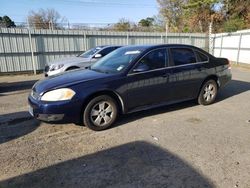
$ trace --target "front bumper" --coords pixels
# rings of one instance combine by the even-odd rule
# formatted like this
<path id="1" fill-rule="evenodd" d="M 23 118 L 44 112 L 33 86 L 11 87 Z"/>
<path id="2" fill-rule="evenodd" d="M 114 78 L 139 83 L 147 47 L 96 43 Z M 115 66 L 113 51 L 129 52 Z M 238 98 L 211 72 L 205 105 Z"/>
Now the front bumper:
<path id="1" fill-rule="evenodd" d="M 40 121 L 58 123 L 72 123 L 79 124 L 81 121 L 81 111 L 82 105 L 81 107 L 81 102 L 77 100 L 64 101 L 52 102 L 44 102 L 39 100 L 35 100 L 33 97 L 29 96 L 28 101 L 30 106 L 30 110 L 29 111 L 32 116 Z"/>

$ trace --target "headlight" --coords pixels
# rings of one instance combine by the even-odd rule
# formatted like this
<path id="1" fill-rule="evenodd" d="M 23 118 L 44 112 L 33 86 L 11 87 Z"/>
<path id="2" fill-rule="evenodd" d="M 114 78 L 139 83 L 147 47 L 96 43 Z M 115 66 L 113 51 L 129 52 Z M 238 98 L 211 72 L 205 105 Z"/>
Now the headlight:
<path id="1" fill-rule="evenodd" d="M 57 70 L 63 67 L 65 65 L 63 64 L 53 65 L 53 64 L 48 67 L 50 67 L 49 70 L 52 71 Z"/>
<path id="2" fill-rule="evenodd" d="M 63 89 L 58 89 L 47 92 L 44 94 L 43 95 L 41 98 L 42 101 L 58 101 L 71 100 L 75 94 L 76 93 L 72 90 L 67 88 L 61 88 Z"/>

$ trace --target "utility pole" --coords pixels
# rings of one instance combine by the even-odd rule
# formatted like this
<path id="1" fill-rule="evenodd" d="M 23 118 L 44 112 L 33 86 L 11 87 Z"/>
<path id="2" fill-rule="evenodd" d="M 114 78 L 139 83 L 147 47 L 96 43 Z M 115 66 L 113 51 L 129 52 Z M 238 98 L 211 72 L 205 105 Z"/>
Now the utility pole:
<path id="1" fill-rule="evenodd" d="M 30 27 L 29 21 L 27 18 L 28 28 L 29 40 L 30 48 L 31 52 L 32 60 L 33 71 L 36 76 L 36 69 L 35 64 L 34 53 L 32 41 Z"/>
<path id="2" fill-rule="evenodd" d="M 169 23 L 167 19 L 166 21 L 165 30 L 166 44 L 168 43 L 168 37 L 169 27 Z"/>
<path id="3" fill-rule="evenodd" d="M 209 39 L 209 51 L 212 55 L 213 54 L 214 48 L 214 39 L 212 35 L 212 32 L 213 22 L 212 20 L 209 24 L 209 37 L 208 35 Z"/>
<path id="4" fill-rule="evenodd" d="M 54 30 L 53 21 L 51 18 L 51 29 Z"/>

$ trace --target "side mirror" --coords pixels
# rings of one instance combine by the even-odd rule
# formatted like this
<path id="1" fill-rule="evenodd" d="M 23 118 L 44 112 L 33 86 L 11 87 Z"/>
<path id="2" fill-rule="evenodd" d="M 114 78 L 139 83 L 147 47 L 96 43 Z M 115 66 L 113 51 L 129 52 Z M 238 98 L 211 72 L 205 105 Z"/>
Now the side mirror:
<path id="1" fill-rule="evenodd" d="M 143 72 L 150 70 L 149 69 L 149 67 L 147 65 L 143 64 L 140 65 L 134 69 L 133 70 L 134 73 Z"/>
<path id="2" fill-rule="evenodd" d="M 101 54 L 97 54 L 93 57 L 97 59 L 102 57 L 102 55 Z"/>

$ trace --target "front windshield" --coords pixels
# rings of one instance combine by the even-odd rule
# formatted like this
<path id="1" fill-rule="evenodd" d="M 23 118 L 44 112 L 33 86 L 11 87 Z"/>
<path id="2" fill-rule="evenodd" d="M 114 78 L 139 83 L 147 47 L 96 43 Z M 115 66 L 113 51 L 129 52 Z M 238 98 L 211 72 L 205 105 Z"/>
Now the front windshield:
<path id="1" fill-rule="evenodd" d="M 126 67 L 127 68 L 132 61 L 141 54 L 144 49 L 139 47 L 123 47 L 116 50 L 105 56 L 105 57 L 98 61 L 89 68 L 92 70 L 94 70 L 99 72 L 110 73 L 115 73 L 123 71 Z"/>
<path id="2" fill-rule="evenodd" d="M 79 57 L 88 58 L 92 57 L 95 53 L 102 49 L 101 47 L 96 47 L 94 48 L 93 48 L 85 52 L 80 55 L 79 56 Z"/>

